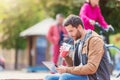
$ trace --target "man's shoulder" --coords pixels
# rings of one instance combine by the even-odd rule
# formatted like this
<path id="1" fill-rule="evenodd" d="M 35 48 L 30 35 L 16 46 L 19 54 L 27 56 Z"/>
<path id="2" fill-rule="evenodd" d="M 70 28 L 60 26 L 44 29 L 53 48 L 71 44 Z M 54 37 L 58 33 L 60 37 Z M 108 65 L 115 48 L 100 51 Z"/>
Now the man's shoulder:
<path id="1" fill-rule="evenodd" d="M 56 24 L 51 24 L 51 27 L 56 27 Z"/>
<path id="2" fill-rule="evenodd" d="M 87 42 L 91 41 L 93 42 L 96 41 L 94 42 L 101 41 L 103 42 L 103 40 L 101 36 L 94 31 L 93 30 L 91 35 L 87 40 Z"/>
<path id="3" fill-rule="evenodd" d="M 87 34 L 91 35 L 89 37 L 97 36 L 100 37 L 100 35 L 94 31 L 92 30 L 85 30 Z"/>
<path id="4" fill-rule="evenodd" d="M 57 24 L 51 24 L 50 28 L 53 29 L 57 28 L 56 25 Z"/>
<path id="5" fill-rule="evenodd" d="M 99 34 L 94 31 L 92 31 L 92 33 L 91 37 L 97 36 L 95 37 L 101 37 Z"/>

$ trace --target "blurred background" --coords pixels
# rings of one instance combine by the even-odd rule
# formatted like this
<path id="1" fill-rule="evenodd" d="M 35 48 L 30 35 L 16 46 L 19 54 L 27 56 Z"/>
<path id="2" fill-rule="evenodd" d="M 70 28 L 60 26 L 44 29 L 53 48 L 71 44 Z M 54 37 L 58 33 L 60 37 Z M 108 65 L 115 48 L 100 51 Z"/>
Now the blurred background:
<path id="1" fill-rule="evenodd" d="M 66 18 L 69 14 L 72 14 L 79 15 L 79 11 L 81 6 L 82 6 L 85 1 L 86 0 L 0 0 L 0 53 L 1 59 L 2 57 L 5 59 L 2 59 L 5 63 L 5 70 L 21 70 L 21 69 L 33 66 L 38 66 L 42 65 L 41 61 L 47 60 L 48 61 L 50 60 L 52 51 L 51 53 L 50 43 L 47 41 L 45 36 L 50 25 L 50 24 L 54 22 L 55 16 L 57 13 L 61 13 L 65 15 Z M 110 43 L 111 43 L 120 48 L 120 0 L 100 0 L 100 4 L 103 16 L 104 16 L 106 21 L 114 27 L 115 31 L 114 33 L 109 33 L 110 37 L 109 35 Z M 114 54 L 116 53 L 112 53 L 112 56 L 116 55 Z"/>

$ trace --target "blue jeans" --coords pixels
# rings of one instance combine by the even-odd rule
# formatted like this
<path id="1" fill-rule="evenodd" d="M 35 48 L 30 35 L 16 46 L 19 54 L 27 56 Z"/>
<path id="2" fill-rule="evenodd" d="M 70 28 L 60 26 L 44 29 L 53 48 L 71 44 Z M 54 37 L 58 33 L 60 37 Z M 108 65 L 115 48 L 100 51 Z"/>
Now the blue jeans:
<path id="1" fill-rule="evenodd" d="M 44 80 L 88 80 L 87 77 L 88 76 L 84 76 L 76 75 L 68 73 L 65 73 L 61 74 L 51 74 L 46 76 Z"/>

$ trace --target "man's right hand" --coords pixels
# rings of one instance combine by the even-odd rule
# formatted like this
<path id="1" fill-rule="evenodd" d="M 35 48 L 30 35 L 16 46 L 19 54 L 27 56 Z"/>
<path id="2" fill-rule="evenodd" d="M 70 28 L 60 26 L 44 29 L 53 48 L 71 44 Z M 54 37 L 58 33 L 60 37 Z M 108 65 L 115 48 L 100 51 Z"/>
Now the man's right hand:
<path id="1" fill-rule="evenodd" d="M 60 56 L 64 58 L 67 56 L 68 56 L 69 51 L 70 47 L 71 46 L 65 43 L 63 43 L 63 44 L 60 48 Z"/>

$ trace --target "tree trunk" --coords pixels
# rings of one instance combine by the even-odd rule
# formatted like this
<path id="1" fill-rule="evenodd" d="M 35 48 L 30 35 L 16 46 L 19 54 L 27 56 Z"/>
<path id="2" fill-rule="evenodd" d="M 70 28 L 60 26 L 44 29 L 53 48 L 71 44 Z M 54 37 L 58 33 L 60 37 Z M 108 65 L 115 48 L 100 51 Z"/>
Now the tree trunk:
<path id="1" fill-rule="evenodd" d="M 15 67 L 14 65 L 16 71 L 18 68 L 18 49 L 16 47 L 15 52 Z"/>

